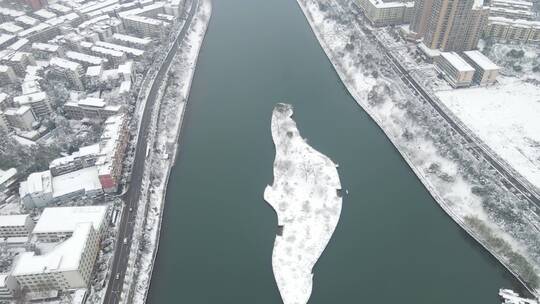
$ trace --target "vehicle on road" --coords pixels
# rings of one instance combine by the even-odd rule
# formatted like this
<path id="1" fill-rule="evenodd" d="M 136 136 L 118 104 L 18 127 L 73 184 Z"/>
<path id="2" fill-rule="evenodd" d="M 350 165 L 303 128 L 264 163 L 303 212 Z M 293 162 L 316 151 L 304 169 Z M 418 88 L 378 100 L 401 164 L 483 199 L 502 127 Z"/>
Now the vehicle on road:
<path id="1" fill-rule="evenodd" d="M 120 273 L 117 273 L 115 277 L 115 278 L 117 281 L 120 277 Z"/>
<path id="2" fill-rule="evenodd" d="M 127 238 L 128 237 L 124 238 L 123 243 L 125 246 L 127 243 Z"/>

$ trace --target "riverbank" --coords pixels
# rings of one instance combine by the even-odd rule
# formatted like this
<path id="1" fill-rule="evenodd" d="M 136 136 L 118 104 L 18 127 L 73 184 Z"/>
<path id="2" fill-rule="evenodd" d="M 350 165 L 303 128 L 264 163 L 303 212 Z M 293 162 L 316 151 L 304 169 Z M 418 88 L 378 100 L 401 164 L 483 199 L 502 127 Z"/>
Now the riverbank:
<path id="1" fill-rule="evenodd" d="M 454 220 L 493 255 L 523 283 L 532 292 L 538 292 L 540 267 L 536 248 L 539 241 L 535 228 L 536 223 L 528 221 L 521 215 L 529 210 L 521 201 L 502 187 L 498 176 L 492 172 L 485 162 L 466 151 L 459 137 L 454 134 L 449 126 L 428 106 L 418 101 L 404 86 L 388 65 L 385 59 L 367 39 L 363 33 L 354 23 L 335 1 L 321 3 L 315 0 L 297 0 L 318 40 L 345 86 L 356 101 L 380 127 L 438 203 Z M 499 204 L 494 206 L 488 198 L 495 193 L 500 200 Z M 506 219 L 508 213 L 512 216 Z"/>
<path id="2" fill-rule="evenodd" d="M 156 101 L 158 105 L 152 114 L 152 124 L 148 143 L 149 147 L 145 167 L 138 214 L 145 214 L 146 216 L 137 218 L 136 227 L 133 238 L 136 246 L 129 258 L 128 269 L 131 280 L 126 283 L 123 289 L 123 303 L 145 303 L 149 288 L 155 259 L 158 249 L 165 194 L 171 169 L 174 165 L 179 146 L 178 142 L 180 137 L 190 89 L 198 57 L 208 25 L 210 19 L 212 7 L 210 0 L 201 0 L 192 2 L 198 4 L 197 10 L 183 41 L 178 43 L 179 50 L 167 72 L 168 77 L 163 83 Z"/>

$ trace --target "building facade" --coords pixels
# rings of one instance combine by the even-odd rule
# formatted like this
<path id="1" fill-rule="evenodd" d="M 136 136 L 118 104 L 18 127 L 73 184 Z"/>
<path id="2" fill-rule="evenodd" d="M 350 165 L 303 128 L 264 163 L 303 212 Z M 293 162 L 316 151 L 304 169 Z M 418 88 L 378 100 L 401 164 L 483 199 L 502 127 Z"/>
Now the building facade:
<path id="1" fill-rule="evenodd" d="M 500 67 L 495 64 L 488 58 L 479 51 L 475 50 L 476 51 L 469 51 L 463 52 L 463 57 L 475 70 L 473 78 L 474 82 L 480 85 L 488 85 L 496 82 L 496 79 L 499 73 Z"/>
<path id="2" fill-rule="evenodd" d="M 474 68 L 470 65 L 455 52 L 441 52 L 440 56 L 436 57 L 435 62 L 435 66 L 438 71 L 442 73 L 444 77 L 454 88 L 463 87 L 469 86 L 472 82 L 475 71 Z"/>
<path id="3" fill-rule="evenodd" d="M 475 49 L 488 17 L 489 9 L 481 4 L 474 0 L 420 0 L 416 2 L 415 16 L 413 18 L 411 29 L 417 33 L 418 37 L 423 36 L 425 45 L 431 49 L 437 49 L 443 51 L 463 51 Z"/>
<path id="4" fill-rule="evenodd" d="M 34 223 L 32 219 L 28 213 L 23 215 L 6 215 L 0 216 L 0 238 L 19 237 L 24 237 L 29 235 L 32 231 L 34 227 Z"/>

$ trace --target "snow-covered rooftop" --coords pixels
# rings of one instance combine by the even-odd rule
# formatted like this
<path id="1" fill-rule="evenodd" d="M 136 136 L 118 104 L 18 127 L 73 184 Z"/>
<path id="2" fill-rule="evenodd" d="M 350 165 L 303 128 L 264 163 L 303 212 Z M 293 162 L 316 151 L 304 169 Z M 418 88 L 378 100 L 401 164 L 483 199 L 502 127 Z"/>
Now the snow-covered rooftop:
<path id="1" fill-rule="evenodd" d="M 103 108 L 106 104 L 103 99 L 100 98 L 88 97 L 87 98 L 79 100 L 78 103 L 79 106 L 96 107 Z"/>
<path id="2" fill-rule="evenodd" d="M 98 155 L 99 153 L 100 147 L 99 149 L 99 144 L 95 144 L 91 145 L 82 147 L 77 151 L 73 153 L 70 155 L 58 158 L 50 162 L 49 166 L 50 168 L 59 166 L 73 162 L 75 159 L 80 158 L 85 158 L 83 157 Z"/>
<path id="3" fill-rule="evenodd" d="M 17 214 L 15 215 L 0 215 L 0 226 L 25 226 L 27 220 L 29 216 L 29 214 Z"/>
<path id="4" fill-rule="evenodd" d="M 487 57 L 480 52 L 476 50 L 473 51 L 466 51 L 465 50 L 464 55 L 474 62 L 484 70 L 497 70 L 501 68 L 494 63 Z"/>
<path id="5" fill-rule="evenodd" d="M 67 58 L 71 60 L 78 61 L 93 65 L 101 65 L 102 63 L 107 61 L 107 60 L 103 58 L 90 55 L 73 51 L 67 51 L 65 55 L 66 55 Z"/>
<path id="6" fill-rule="evenodd" d="M 50 63 L 51 65 L 59 67 L 63 69 L 73 70 L 74 71 L 75 71 L 82 67 L 81 66 L 79 63 L 65 59 L 57 57 L 53 57 L 55 58 L 51 58 Z"/>
<path id="7" fill-rule="evenodd" d="M 85 248 L 92 229 L 92 224 L 87 222 L 79 222 L 74 229 L 72 236 L 58 245 L 48 253 L 41 255 L 37 255 L 33 252 L 25 252 L 20 254 L 12 271 L 12 275 L 17 276 L 31 274 L 47 273 L 74 270 L 78 269 L 82 254 L 85 252 Z"/>
<path id="8" fill-rule="evenodd" d="M 459 71 L 462 72 L 466 72 L 475 71 L 475 69 L 456 53 L 454 52 L 441 52 L 440 55 L 442 57 L 455 68 Z"/>
<path id="9" fill-rule="evenodd" d="M 17 169 L 15 168 L 10 168 L 10 169 L 3 171 L 5 170 L 0 170 L 0 186 L 1 186 L 7 181 L 11 179 L 17 175 Z"/>
<path id="10" fill-rule="evenodd" d="M 91 223 L 96 231 L 100 230 L 102 225 L 104 224 L 108 206 L 83 206 L 81 207 L 53 207 L 45 208 L 34 228 L 33 232 L 34 234 L 41 233 L 53 233 L 74 232 L 78 224 L 83 223 Z"/>
<path id="11" fill-rule="evenodd" d="M 147 38 L 140 38 L 123 34 L 115 33 L 112 37 L 114 40 L 126 42 L 134 44 L 139 44 L 137 45 L 145 46 L 151 43 L 151 39 Z"/>
<path id="12" fill-rule="evenodd" d="M 60 197 L 81 191 L 87 192 L 100 191 L 102 188 L 99 178 L 97 168 L 95 167 L 88 167 L 75 171 L 57 176 L 52 178 L 53 197 Z"/>

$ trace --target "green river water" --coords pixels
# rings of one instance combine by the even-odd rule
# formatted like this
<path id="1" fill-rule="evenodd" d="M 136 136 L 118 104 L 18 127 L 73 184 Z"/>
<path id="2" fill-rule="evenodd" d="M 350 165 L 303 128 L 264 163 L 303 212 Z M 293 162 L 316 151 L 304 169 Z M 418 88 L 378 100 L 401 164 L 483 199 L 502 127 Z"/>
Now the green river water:
<path id="1" fill-rule="evenodd" d="M 272 274 L 271 257 L 277 222 L 273 209 L 263 200 L 263 189 L 271 182 L 274 151 L 270 131 L 271 112 L 275 103 L 284 101 L 293 104 L 299 129 L 313 147 L 339 163 L 342 186 L 350 191 L 344 200 L 341 219 L 332 240 L 316 266 L 313 293 L 309 303 L 367 303 L 454 304 L 459 303 L 500 304 L 497 294 L 500 287 L 517 288 L 517 283 L 502 266 L 455 224 L 436 203 L 380 129 L 348 94 L 318 43 L 295 0 L 214 0 L 212 17 L 199 59 L 184 123 L 180 152 L 170 179 L 165 206 L 160 244 L 147 303 L 186 303 L 278 304 L 281 300 Z"/>

